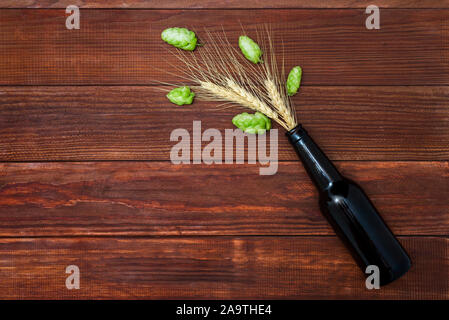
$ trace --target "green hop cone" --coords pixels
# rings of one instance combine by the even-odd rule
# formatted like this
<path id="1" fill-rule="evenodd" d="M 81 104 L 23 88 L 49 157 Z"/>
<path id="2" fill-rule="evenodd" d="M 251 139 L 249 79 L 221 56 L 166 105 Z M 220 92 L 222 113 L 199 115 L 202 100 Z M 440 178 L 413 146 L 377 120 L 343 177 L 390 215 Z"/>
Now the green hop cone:
<path id="1" fill-rule="evenodd" d="M 244 112 L 233 117 L 232 122 L 234 125 L 246 133 L 255 134 L 262 134 L 271 129 L 271 120 L 263 114 L 257 111 L 255 114 L 249 114 Z"/>
<path id="2" fill-rule="evenodd" d="M 247 36 L 240 36 L 239 39 L 239 46 L 242 52 L 247 59 L 255 64 L 259 63 L 261 60 L 262 51 L 257 43 Z"/>
<path id="3" fill-rule="evenodd" d="M 192 51 L 196 48 L 197 42 L 197 38 L 194 32 L 184 28 L 172 27 L 174 28 L 166 28 L 161 34 L 161 39 L 169 44 L 181 49 L 185 50 Z"/>
<path id="4" fill-rule="evenodd" d="M 192 104 L 195 93 L 191 91 L 189 87 L 187 86 L 182 86 L 184 87 L 179 87 L 172 90 L 166 95 L 169 100 L 173 103 L 179 105 Z"/>
<path id="5" fill-rule="evenodd" d="M 300 66 L 295 66 L 297 67 L 292 68 L 290 72 L 289 73 L 286 84 L 287 88 L 287 92 L 289 96 L 292 96 L 296 94 L 299 89 L 301 81 L 302 74 L 302 70 Z"/>

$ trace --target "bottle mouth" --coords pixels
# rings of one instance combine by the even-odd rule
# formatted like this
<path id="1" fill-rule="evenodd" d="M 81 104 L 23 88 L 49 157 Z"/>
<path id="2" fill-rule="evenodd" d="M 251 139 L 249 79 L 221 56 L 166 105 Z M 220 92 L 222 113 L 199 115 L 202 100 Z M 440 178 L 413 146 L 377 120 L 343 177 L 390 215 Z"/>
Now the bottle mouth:
<path id="1" fill-rule="evenodd" d="M 295 143 L 302 139 L 307 133 L 305 129 L 303 128 L 301 124 L 298 124 L 297 126 L 290 130 L 286 132 L 286 134 L 290 142 L 294 144 Z"/>

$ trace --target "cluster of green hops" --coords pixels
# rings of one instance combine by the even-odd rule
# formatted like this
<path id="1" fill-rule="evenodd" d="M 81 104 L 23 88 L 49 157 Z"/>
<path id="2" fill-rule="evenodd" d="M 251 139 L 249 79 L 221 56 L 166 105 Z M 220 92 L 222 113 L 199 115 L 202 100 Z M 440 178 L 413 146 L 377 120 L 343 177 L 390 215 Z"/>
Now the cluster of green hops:
<path id="1" fill-rule="evenodd" d="M 288 76 L 286 84 L 287 90 L 288 95 L 291 96 L 295 95 L 298 91 L 300 86 L 302 74 L 302 70 L 300 66 L 295 66 L 297 67 L 292 68 Z"/>
<path id="2" fill-rule="evenodd" d="M 174 27 L 165 29 L 161 34 L 162 40 L 175 47 L 185 50 L 189 51 L 193 51 L 196 47 L 197 43 L 197 38 L 195 33 L 185 28 Z M 195 93 L 191 91 L 190 87 L 186 86 L 182 86 L 184 87 L 179 87 L 172 90 L 167 94 L 167 98 L 174 104 L 179 105 L 192 104 L 195 96 Z"/>
<path id="3" fill-rule="evenodd" d="M 247 59 L 255 64 L 261 62 L 262 51 L 257 43 L 247 36 L 240 36 L 239 39 L 239 46 L 243 54 Z"/>
<path id="4" fill-rule="evenodd" d="M 233 117 L 232 122 L 234 125 L 246 133 L 257 134 L 262 134 L 271 129 L 271 120 L 262 113 L 258 112 L 254 114 L 249 114 L 246 112 L 237 115 Z"/>
<path id="5" fill-rule="evenodd" d="M 168 28 L 163 31 L 161 35 L 162 40 L 178 48 L 185 50 L 192 51 L 196 48 L 197 42 L 197 38 L 194 32 L 184 28 L 173 27 L 175 28 Z"/>
<path id="6" fill-rule="evenodd" d="M 191 91 L 190 87 L 186 86 L 182 86 L 184 87 L 179 87 L 172 90 L 167 94 L 167 98 L 173 103 L 179 105 L 192 104 L 195 93 Z"/>

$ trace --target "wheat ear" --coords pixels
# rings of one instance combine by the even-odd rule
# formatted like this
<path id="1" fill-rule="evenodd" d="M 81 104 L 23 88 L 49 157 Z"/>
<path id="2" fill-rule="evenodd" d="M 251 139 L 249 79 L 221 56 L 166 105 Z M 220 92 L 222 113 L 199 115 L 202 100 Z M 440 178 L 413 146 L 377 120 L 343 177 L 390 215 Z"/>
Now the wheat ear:
<path id="1" fill-rule="evenodd" d="M 234 81 L 231 79 L 227 79 L 227 85 L 230 89 L 236 93 L 246 101 L 247 101 L 246 106 L 256 111 L 263 113 L 270 118 L 276 121 L 278 119 L 278 115 L 264 102 L 240 86 Z"/>
<path id="2" fill-rule="evenodd" d="M 289 110 L 291 110 L 287 106 L 284 99 L 282 98 L 278 87 L 275 83 L 273 79 L 265 79 L 264 84 L 273 107 L 277 110 L 277 114 L 283 119 L 286 125 L 286 129 L 289 130 L 296 126 L 296 121 Z"/>

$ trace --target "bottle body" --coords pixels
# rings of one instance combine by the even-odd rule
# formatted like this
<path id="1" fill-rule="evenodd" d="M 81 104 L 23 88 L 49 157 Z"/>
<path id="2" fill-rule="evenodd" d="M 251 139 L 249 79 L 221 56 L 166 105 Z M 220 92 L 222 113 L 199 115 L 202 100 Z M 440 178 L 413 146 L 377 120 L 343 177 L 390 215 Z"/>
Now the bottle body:
<path id="1" fill-rule="evenodd" d="M 343 177 L 302 127 L 299 126 L 286 133 L 298 154 L 306 170 L 318 189 L 320 206 L 321 211 L 338 235 L 348 248 L 361 269 L 364 273 L 367 266 L 374 265 L 378 267 L 380 272 L 380 284 L 384 285 L 393 281 L 401 276 L 411 268 L 411 261 L 406 252 L 385 223 L 363 190 L 354 182 Z"/>
<path id="2" fill-rule="evenodd" d="M 406 252 L 378 213 L 376 209 L 364 192 L 359 186 L 350 180 L 343 178 L 344 179 L 333 183 L 325 190 L 320 192 L 319 201 L 321 211 L 326 218 L 333 227 L 337 234 L 349 249 L 356 262 L 362 270 L 364 272 L 368 266 L 373 265 L 379 267 L 380 279 L 380 284 L 384 285 L 393 281 L 407 272 L 411 266 L 411 262 Z"/>

